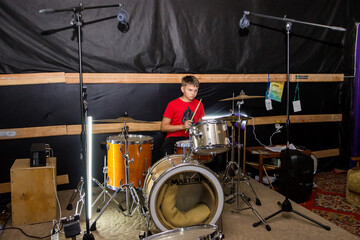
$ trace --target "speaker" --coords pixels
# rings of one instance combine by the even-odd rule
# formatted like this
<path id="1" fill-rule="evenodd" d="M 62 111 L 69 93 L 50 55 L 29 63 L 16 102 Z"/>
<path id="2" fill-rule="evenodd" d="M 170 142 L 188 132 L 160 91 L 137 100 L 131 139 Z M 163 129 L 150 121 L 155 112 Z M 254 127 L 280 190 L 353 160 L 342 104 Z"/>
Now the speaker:
<path id="1" fill-rule="evenodd" d="M 30 166 L 33 167 L 46 166 L 47 148 L 47 144 L 43 143 L 33 143 L 31 147 L 30 154 Z"/>
<path id="2" fill-rule="evenodd" d="M 279 192 L 297 203 L 301 203 L 308 200 L 312 192 L 314 176 L 314 166 L 313 159 L 309 156 L 298 150 L 285 149 L 281 153 L 280 160 L 281 158 L 281 165 L 279 171 Z M 289 151 L 288 153 L 285 151 Z"/>

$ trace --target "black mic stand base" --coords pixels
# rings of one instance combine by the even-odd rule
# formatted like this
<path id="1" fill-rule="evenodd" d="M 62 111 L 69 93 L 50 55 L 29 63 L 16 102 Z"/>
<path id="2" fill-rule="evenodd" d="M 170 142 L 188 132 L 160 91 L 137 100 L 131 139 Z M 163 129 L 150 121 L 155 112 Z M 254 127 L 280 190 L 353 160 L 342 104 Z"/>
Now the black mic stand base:
<path id="1" fill-rule="evenodd" d="M 329 231 L 331 230 L 331 228 L 309 217 L 308 217 L 301 213 L 293 209 L 291 203 L 287 197 L 286 198 L 283 203 L 278 202 L 278 205 L 281 206 L 281 210 L 278 211 L 272 214 L 265 218 L 263 219 L 266 220 L 267 220 L 277 215 L 282 212 L 292 212 L 320 226 Z M 259 221 L 255 223 L 254 222 L 253 227 L 256 227 L 262 223 L 262 221 Z"/>
<path id="2" fill-rule="evenodd" d="M 90 232 L 84 232 L 84 234 L 83 239 L 86 240 L 94 240 L 95 239 L 92 233 Z"/>

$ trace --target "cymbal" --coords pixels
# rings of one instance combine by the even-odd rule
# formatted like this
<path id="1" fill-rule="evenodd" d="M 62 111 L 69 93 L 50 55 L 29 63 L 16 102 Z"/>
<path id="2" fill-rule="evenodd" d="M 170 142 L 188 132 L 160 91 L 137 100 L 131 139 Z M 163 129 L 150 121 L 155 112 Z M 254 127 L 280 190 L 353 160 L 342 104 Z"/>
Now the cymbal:
<path id="1" fill-rule="evenodd" d="M 265 98 L 265 96 L 251 96 L 244 94 L 240 94 L 242 95 L 239 95 L 235 97 L 218 100 L 220 101 L 224 101 L 237 100 L 253 99 L 256 98 Z"/>
<path id="2" fill-rule="evenodd" d="M 123 122 L 130 123 L 152 123 L 154 122 L 140 120 L 136 120 L 130 117 L 120 117 L 116 119 L 108 119 L 98 120 L 94 120 L 94 122 L 98 122 L 113 123 L 125 123 Z"/>
<path id="3" fill-rule="evenodd" d="M 215 118 L 218 120 L 228 121 L 231 122 L 235 122 L 239 120 L 239 117 L 233 114 L 229 116 L 219 117 L 221 118 Z M 251 118 L 246 117 L 242 117 L 244 116 L 240 117 L 240 120 L 247 120 Z"/>

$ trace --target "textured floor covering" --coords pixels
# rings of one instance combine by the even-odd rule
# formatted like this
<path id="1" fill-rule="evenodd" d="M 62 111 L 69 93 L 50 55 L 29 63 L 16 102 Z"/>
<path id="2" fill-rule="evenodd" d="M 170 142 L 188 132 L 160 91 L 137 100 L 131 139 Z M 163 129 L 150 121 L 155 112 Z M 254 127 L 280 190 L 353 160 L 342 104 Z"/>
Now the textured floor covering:
<path id="1" fill-rule="evenodd" d="M 292 205 L 294 209 L 322 223 L 331 227 L 330 232 L 309 221 L 293 213 L 289 212 L 281 213 L 267 221 L 271 227 L 271 231 L 267 231 L 263 225 L 256 227 L 251 226 L 259 220 L 251 210 L 245 210 L 238 213 L 231 213 L 236 206 L 236 202 L 231 205 L 225 203 L 221 221 L 219 221 L 219 226 L 225 235 L 225 239 L 244 239 L 248 240 L 255 239 L 302 239 L 322 239 L 326 240 L 333 239 L 359 239 L 358 237 L 329 222 L 323 218 L 299 205 L 294 203 Z M 132 217 L 126 217 L 119 213 L 114 205 L 109 205 L 97 222 L 97 230 L 92 232 L 96 240 L 104 239 L 108 240 L 123 239 L 138 239 L 139 231 L 146 231 L 145 219 L 136 212 Z M 278 201 L 283 201 L 284 197 L 278 193 L 257 182 L 251 180 L 251 182 L 263 205 L 259 206 L 254 204 L 254 197 L 251 192 L 249 187 L 244 183 L 240 183 L 240 191 L 244 192 L 253 199 L 250 202 L 263 218 L 279 210 Z M 52 227 L 52 222 L 19 226 L 28 234 L 39 236 L 45 236 L 49 234 Z M 0 240 L 11 239 L 21 240 L 30 238 L 24 236 L 19 230 L 4 230 L 0 236 Z M 66 207 L 72 191 L 60 191 L 59 196 L 61 204 L 63 216 L 71 216 L 74 211 L 67 211 Z M 86 228 L 82 216 L 81 223 L 82 233 Z M 247 207 L 243 201 L 239 201 L 239 208 Z M 153 233 L 157 232 L 156 228 L 152 222 L 151 229 Z M 60 239 L 65 239 L 64 234 L 60 234 Z M 82 234 L 76 238 L 83 239 Z M 11 226 L 11 220 L 7 225 L 7 227 Z M 94 199 L 98 196 L 94 194 Z M 95 210 L 93 218 L 96 216 Z"/>

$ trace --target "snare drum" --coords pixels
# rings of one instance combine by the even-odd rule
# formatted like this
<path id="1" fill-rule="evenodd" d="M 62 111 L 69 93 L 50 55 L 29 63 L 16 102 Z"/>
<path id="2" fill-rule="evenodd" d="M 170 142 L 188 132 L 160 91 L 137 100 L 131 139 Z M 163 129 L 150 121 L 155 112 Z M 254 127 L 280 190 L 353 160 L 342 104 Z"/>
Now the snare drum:
<path id="1" fill-rule="evenodd" d="M 191 150 L 191 141 L 189 140 L 183 140 L 181 141 L 176 142 L 175 147 L 175 153 L 178 154 L 183 154 L 185 148 L 187 155 Z M 212 161 L 213 159 L 213 155 L 203 155 L 193 154 L 193 157 L 199 161 L 203 163 L 207 163 Z"/>
<path id="2" fill-rule="evenodd" d="M 190 134 L 193 145 L 193 152 L 199 154 L 216 154 L 225 152 L 230 149 L 230 141 L 228 135 L 228 130 L 226 122 L 221 120 L 206 120 L 197 123 L 192 127 L 190 129 Z"/>
<path id="3" fill-rule="evenodd" d="M 146 237 L 145 240 L 168 239 L 173 239 L 180 240 L 178 239 L 187 240 L 193 240 L 197 239 L 204 240 L 208 240 L 222 239 L 223 235 L 222 234 L 217 232 L 218 228 L 216 225 L 208 224 L 205 224 L 201 225 L 175 229 L 163 232 Z"/>
<path id="4" fill-rule="evenodd" d="M 148 169 L 152 166 L 152 158 L 153 138 L 149 136 L 139 135 L 128 135 L 128 151 L 130 163 L 129 164 L 129 181 L 134 184 L 134 187 L 138 188 L 142 186 Z M 111 189 L 116 190 L 120 188 L 120 180 L 122 185 L 126 183 L 125 164 L 123 156 L 125 153 L 125 139 L 123 135 L 116 135 L 107 137 L 107 165 L 108 169 L 107 173 L 108 177 L 107 186 Z"/>
<path id="5" fill-rule="evenodd" d="M 145 179 L 143 190 L 144 197 L 155 225 L 162 231 L 202 224 L 215 224 L 221 215 L 224 203 L 224 196 L 222 186 L 216 175 L 207 167 L 192 158 L 188 158 L 188 162 L 183 162 L 183 155 L 168 155 L 156 162 L 149 171 Z"/>

